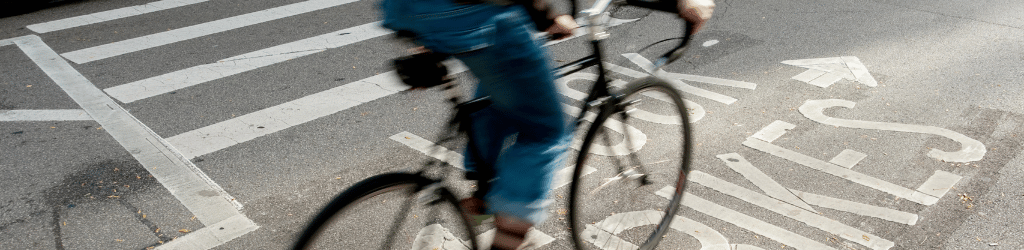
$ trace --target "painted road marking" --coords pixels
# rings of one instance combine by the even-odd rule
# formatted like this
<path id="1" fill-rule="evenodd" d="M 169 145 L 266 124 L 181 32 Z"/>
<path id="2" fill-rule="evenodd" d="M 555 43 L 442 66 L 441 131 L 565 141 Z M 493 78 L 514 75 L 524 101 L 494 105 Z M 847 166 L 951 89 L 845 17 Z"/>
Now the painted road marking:
<path id="1" fill-rule="evenodd" d="M 779 200 L 801 208 L 814 213 L 820 213 L 773 179 L 765 174 L 739 154 L 735 153 L 717 155 L 716 157 L 723 161 L 729 167 L 733 170 L 742 175 L 769 196 Z"/>
<path id="2" fill-rule="evenodd" d="M 388 138 L 401 143 L 426 155 L 449 164 L 460 169 L 465 169 L 463 161 L 464 157 L 462 154 L 455 152 L 434 143 L 421 137 L 406 131 L 403 131 Z"/>
<path id="3" fill-rule="evenodd" d="M 681 204 L 696 211 L 724 221 L 752 232 L 764 236 L 788 246 L 798 249 L 830 249 L 835 250 L 834 248 L 779 227 L 704 199 L 698 196 L 689 193 L 685 193 Z M 666 199 L 671 199 L 675 189 L 670 186 L 666 186 L 655 193 L 659 196 Z"/>
<path id="4" fill-rule="evenodd" d="M 816 206 L 833 209 L 865 216 L 868 216 L 908 225 L 915 225 L 919 217 L 918 215 L 888 208 L 873 206 L 861 203 L 844 200 L 816 194 L 790 189 L 789 190 L 808 203 Z"/>
<path id="5" fill-rule="evenodd" d="M 274 20 L 355 2 L 357 0 L 310 0 L 232 17 L 186 27 L 149 35 L 61 54 L 65 58 L 77 64 L 81 64 L 147 49 L 191 39 Z"/>
<path id="6" fill-rule="evenodd" d="M 460 169 L 464 169 L 463 161 L 465 156 L 450 150 L 442 146 L 437 145 L 430 141 L 409 132 L 404 131 L 390 137 L 390 139 L 401 143 L 420 152 L 439 160 L 444 161 Z M 574 169 L 573 165 L 569 165 L 557 171 L 552 181 L 551 190 L 556 189 L 571 183 L 572 176 Z M 585 176 L 596 171 L 594 167 L 584 166 L 583 172 L 580 176 Z"/>
<path id="7" fill-rule="evenodd" d="M 31 25 L 26 28 L 38 33 L 44 33 L 98 23 L 123 18 L 174 8 L 204 2 L 209 0 L 163 0 L 141 5 L 133 6 L 73 17 Z"/>
<path id="8" fill-rule="evenodd" d="M 751 137 L 767 142 L 772 142 L 777 139 L 783 135 L 789 130 L 795 128 L 795 125 L 781 121 L 775 121 L 760 130 L 751 136 Z"/>
<path id="9" fill-rule="evenodd" d="M 210 153 L 294 126 L 345 110 L 360 104 L 369 102 L 410 88 L 400 81 L 394 71 L 384 73 L 281 104 L 167 138 L 170 143 L 177 146 L 184 156 L 189 159 Z M 454 60 L 447 61 L 450 74 L 457 74 L 466 70 L 465 66 Z"/>
<path id="10" fill-rule="evenodd" d="M 466 250 L 473 249 L 469 246 L 473 243 L 467 240 L 464 240 L 453 234 L 450 230 L 439 224 L 432 224 L 420 229 L 413 241 L 412 250 L 430 250 L 437 249 Z"/>
<path id="11" fill-rule="evenodd" d="M 804 223 L 810 226 L 836 235 L 845 239 L 862 245 L 872 249 L 880 250 L 889 249 L 896 244 L 891 241 L 861 230 L 841 223 L 826 217 L 774 199 L 739 186 L 700 171 L 692 171 L 690 175 L 689 180 L 693 182 L 713 189 L 719 192 L 726 194 L 784 216 Z"/>
<path id="12" fill-rule="evenodd" d="M 703 76 L 668 72 L 661 69 L 658 73 L 662 77 L 692 81 L 730 87 L 747 89 L 752 90 L 756 89 L 757 84 L 753 83 L 726 79 Z M 627 53 L 622 55 L 642 68 L 650 74 L 653 69 L 653 63 L 652 63 L 641 55 L 634 53 Z"/>
<path id="13" fill-rule="evenodd" d="M 891 221 L 910 225 L 914 225 L 919 217 L 915 214 L 849 201 L 829 197 L 790 189 L 784 187 L 762 172 L 737 153 L 719 155 L 718 158 L 722 160 L 731 168 L 742 175 L 761 189 L 769 196 L 792 205 L 800 207 L 811 212 L 820 214 L 821 213 L 811 208 L 807 204 L 839 210 L 857 214 L 879 218 Z"/>
<path id="14" fill-rule="evenodd" d="M 824 109 L 836 107 L 854 108 L 855 103 L 851 101 L 835 99 L 830 99 L 826 100 L 808 100 L 802 105 L 798 109 L 804 116 L 811 120 L 824 124 L 842 127 L 893 131 L 919 133 L 936 135 L 948 138 L 961 144 L 961 150 L 954 152 L 946 152 L 932 147 L 927 156 L 946 162 L 968 162 L 981 160 L 987 152 L 985 145 L 978 141 L 964 135 L 947 129 L 929 126 L 880 122 L 853 120 L 830 117 L 823 114 Z"/>
<path id="15" fill-rule="evenodd" d="M 240 213 L 241 204 L 236 201 L 170 144 L 118 105 L 66 62 L 37 36 L 32 35 L 17 38 L 12 40 L 31 60 L 92 117 L 120 144 L 155 178 L 176 198 L 205 225 L 224 225 L 217 228 L 216 241 L 220 243 L 226 242 L 257 229 L 257 225 Z"/>
<path id="16" fill-rule="evenodd" d="M 866 154 L 856 151 L 848 149 L 845 149 L 832 159 L 828 162 L 848 168 L 852 168 L 867 156 Z"/>
<path id="17" fill-rule="evenodd" d="M 70 109 L 68 110 L 0 110 L 0 121 L 84 121 L 93 120 L 85 110 L 77 109 Z"/>
<path id="18" fill-rule="evenodd" d="M 177 238 L 155 248 L 161 250 L 180 249 L 184 250 L 203 249 L 211 249 L 227 242 L 237 237 L 258 229 L 258 226 L 251 220 L 242 214 L 238 214 L 232 217 L 205 227 Z"/>
<path id="19" fill-rule="evenodd" d="M 392 31 L 380 27 L 380 22 L 373 22 L 314 37 L 272 47 L 220 60 L 214 63 L 201 65 L 105 89 L 106 92 L 119 101 L 127 103 L 136 101 L 234 75 L 297 58 L 317 53 L 393 33 Z M 634 21 L 637 19 L 625 20 L 613 18 L 608 24 L 613 26 Z M 578 29 L 573 38 L 581 36 L 585 34 L 582 29 Z M 561 43 L 569 39 L 548 42 L 545 46 Z"/>
<path id="20" fill-rule="evenodd" d="M 877 87 L 877 82 L 871 75 L 864 64 L 856 56 L 842 56 L 844 57 L 821 58 L 812 59 L 790 60 L 784 61 L 781 63 L 801 67 L 808 68 L 808 70 L 791 78 L 800 81 L 824 88 L 829 86 L 841 79 L 845 79 L 862 83 L 871 87 Z"/>
<path id="21" fill-rule="evenodd" d="M 706 112 L 702 105 L 684 98 L 683 101 L 689 113 L 690 123 L 694 123 L 701 119 L 705 116 Z M 616 65 L 609 63 L 604 63 L 605 68 L 613 72 L 636 78 L 641 78 L 650 76 L 650 75 L 637 71 Z"/>
<path id="22" fill-rule="evenodd" d="M 464 169 L 463 160 L 464 156 L 407 131 L 403 131 L 390 137 L 389 138 L 436 159 L 446 162 L 460 169 Z M 435 227 L 427 231 L 434 232 L 443 231 L 440 233 L 427 233 L 423 236 L 418 235 L 416 241 L 419 247 L 413 247 L 413 249 L 465 249 L 459 246 L 467 245 L 459 239 L 458 242 L 448 239 L 457 239 L 446 228 L 434 223 Z M 552 181 L 551 189 L 554 190 L 571 183 L 574 168 L 571 164 L 557 171 Z M 534 248 L 545 245 L 554 241 L 554 238 L 538 230 L 532 229 L 527 234 L 527 242 L 532 243 Z M 481 244 L 485 246 L 489 246 L 495 234 L 494 229 L 492 229 L 477 236 Z M 584 171 L 580 176 L 585 176 L 596 171 L 594 167 L 584 166 Z M 424 234 L 426 227 L 419 233 Z M 437 238 L 439 235 L 448 237 Z M 423 244 L 419 244 L 422 240 Z"/>
<path id="23" fill-rule="evenodd" d="M 390 71 L 285 103 L 181 134 L 166 139 L 178 147 L 185 156 L 189 159 L 217 151 L 238 144 L 325 116 L 330 115 L 355 106 L 364 103 L 393 94 L 409 88 L 399 81 L 394 71 Z M 460 63 L 452 61 L 449 65 L 449 74 L 457 74 L 466 70 L 465 66 Z M 614 25 L 636 21 L 635 20 L 621 20 L 609 22 Z M 566 39 L 549 44 L 560 43 Z"/>
<path id="24" fill-rule="evenodd" d="M 931 205 L 937 202 L 939 198 L 916 191 L 873 177 L 863 174 L 841 166 L 830 163 L 808 156 L 756 139 L 749 138 L 742 143 L 745 146 L 786 159 L 807 167 L 833 175 L 892 195 L 924 205 Z"/>
<path id="25" fill-rule="evenodd" d="M 650 74 L 658 76 L 675 86 L 678 90 L 689 93 L 728 105 L 734 103 L 737 99 L 729 96 L 710 91 L 692 86 L 678 79 L 670 78 L 666 75 L 664 70 L 658 70 L 657 72 L 653 72 L 654 64 L 639 54 L 631 53 L 623 54 L 623 56 L 639 66 Z"/>
<path id="26" fill-rule="evenodd" d="M 581 101 L 585 99 L 588 94 L 568 87 L 569 82 L 577 80 L 585 80 L 593 82 L 597 80 L 597 74 L 578 72 L 563 77 L 555 80 L 560 93 L 575 100 Z M 681 120 L 675 115 L 660 115 L 644 110 L 636 109 L 630 112 L 630 116 L 651 122 L 669 125 L 679 125 Z M 703 107 L 686 99 L 683 99 L 688 111 L 689 123 L 694 123 L 704 117 L 706 113 Z M 643 95 L 666 102 L 671 102 L 673 101 L 659 92 L 645 92 Z M 614 79 L 608 85 L 620 87 L 628 83 L 619 79 Z"/>
<path id="27" fill-rule="evenodd" d="M 623 231 L 636 227 L 657 224 L 664 215 L 663 211 L 645 210 L 614 214 L 593 225 L 587 225 L 583 232 L 585 240 L 603 250 L 634 250 L 640 247 L 615 236 Z M 727 238 L 715 229 L 694 220 L 675 215 L 670 224 L 671 228 L 695 238 L 701 246 L 700 250 L 731 250 L 744 249 L 751 250 L 762 249 L 754 246 L 738 244 L 730 244 Z"/>
<path id="28" fill-rule="evenodd" d="M 590 153 L 603 156 L 623 156 L 640 150 L 647 142 L 647 135 L 632 125 L 626 124 L 614 119 L 606 119 L 602 125 L 611 130 L 620 134 L 623 134 L 623 138 L 627 138 L 630 140 L 622 140 L 618 143 L 614 145 L 610 145 L 592 144 Z M 563 111 L 572 115 L 581 113 L 581 109 L 567 104 L 563 104 Z M 574 137 L 570 147 L 577 150 L 581 150 L 583 142 L 581 138 Z M 597 115 L 589 110 L 584 116 L 583 120 L 593 122 Z"/>
<path id="29" fill-rule="evenodd" d="M 917 191 L 937 197 L 943 197 L 946 193 L 952 189 L 954 185 L 962 179 L 962 177 L 958 175 L 944 171 L 936 170 L 930 178 L 917 189 Z"/>
<path id="30" fill-rule="evenodd" d="M 340 47 L 393 33 L 381 27 L 379 22 L 374 22 L 337 31 L 248 53 L 220 60 L 214 63 L 201 65 L 105 89 L 104 91 L 121 102 L 128 103 L 167 93 L 188 87 L 238 74 L 301 57 Z"/>
<path id="31" fill-rule="evenodd" d="M 294 126 L 336 113 L 361 104 L 408 89 L 408 86 L 401 83 L 394 71 L 381 74 L 304 97 L 285 103 L 184 133 L 168 138 L 168 141 L 177 146 L 185 157 L 189 159 L 207 154 Z"/>
<path id="32" fill-rule="evenodd" d="M 845 167 L 817 159 L 785 148 L 780 147 L 756 138 L 748 137 L 743 143 L 745 146 L 795 162 L 801 165 L 833 175 L 886 193 L 924 205 L 933 205 L 943 196 L 934 196 L 928 192 L 916 191 L 873 177 L 857 172 Z M 929 186 L 924 188 L 931 190 L 944 190 L 948 191 L 959 179 L 948 176 L 953 174 L 942 171 L 937 171 L 930 180 L 932 182 L 925 182 Z M 765 127 L 765 129 L 779 129 L 785 127 L 796 127 L 792 124 L 788 125 L 771 127 Z M 786 123 L 781 121 L 777 121 L 775 123 Z M 937 177 L 934 175 L 942 175 Z"/>
<path id="33" fill-rule="evenodd" d="M 527 233 L 523 244 L 521 249 L 539 249 L 543 246 L 555 241 L 555 238 L 540 231 L 535 228 L 531 228 Z M 479 243 L 480 243 L 484 246 L 490 246 L 493 241 L 494 237 L 496 233 L 496 229 L 492 229 L 480 234 L 477 238 Z M 440 248 L 443 249 L 448 249 L 446 248 Z"/>

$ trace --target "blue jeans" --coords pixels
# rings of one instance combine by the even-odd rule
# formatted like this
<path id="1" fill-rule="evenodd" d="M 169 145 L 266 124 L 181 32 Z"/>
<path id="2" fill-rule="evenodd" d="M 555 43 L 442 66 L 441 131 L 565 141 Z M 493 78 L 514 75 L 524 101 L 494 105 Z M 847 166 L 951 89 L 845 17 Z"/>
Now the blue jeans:
<path id="1" fill-rule="evenodd" d="M 565 166 L 565 155 L 571 138 L 567 118 L 563 111 L 548 57 L 540 42 L 533 39 L 530 32 L 534 28 L 525 10 L 519 6 L 500 6 L 487 4 L 457 5 L 448 0 L 418 0 L 414 1 L 384 0 L 385 28 L 412 30 L 418 35 L 417 41 L 433 51 L 452 54 L 466 65 L 479 82 L 475 93 L 476 97 L 489 96 L 493 104 L 483 110 L 473 114 L 473 134 L 480 157 L 476 158 L 467 151 L 465 162 L 467 170 L 472 171 L 481 163 L 494 167 L 496 178 L 485 198 L 489 213 L 511 216 L 538 224 L 547 217 L 548 194 L 554 172 Z"/>

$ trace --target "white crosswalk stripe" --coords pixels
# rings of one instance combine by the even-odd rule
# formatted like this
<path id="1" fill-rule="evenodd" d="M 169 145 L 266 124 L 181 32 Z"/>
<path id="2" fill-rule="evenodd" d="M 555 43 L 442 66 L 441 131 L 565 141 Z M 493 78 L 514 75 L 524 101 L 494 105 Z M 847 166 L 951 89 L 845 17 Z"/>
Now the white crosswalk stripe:
<path id="1" fill-rule="evenodd" d="M 131 39 L 60 54 L 70 61 L 81 64 L 165 45 L 209 35 L 292 16 L 355 2 L 357 0 L 311 0 L 297 3 L 218 20 Z"/>
<path id="2" fill-rule="evenodd" d="M 106 11 L 56 20 L 38 24 L 28 25 L 26 28 L 38 33 L 45 33 L 88 25 L 120 19 L 149 13 L 189 5 L 209 1 L 207 0 L 163 0 L 142 5 L 127 7 Z"/>

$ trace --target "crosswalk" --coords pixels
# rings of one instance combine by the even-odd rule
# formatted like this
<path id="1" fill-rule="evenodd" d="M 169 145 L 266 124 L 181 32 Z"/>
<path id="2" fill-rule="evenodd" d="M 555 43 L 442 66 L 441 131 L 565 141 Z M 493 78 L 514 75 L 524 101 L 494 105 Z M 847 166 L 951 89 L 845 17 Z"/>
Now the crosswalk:
<path id="1" fill-rule="evenodd" d="M 179 249 L 212 248 L 260 228 L 240 211 L 241 205 L 208 178 L 188 160 L 238 145 L 371 102 L 407 89 L 393 72 L 385 72 L 258 110 L 223 120 L 172 136 L 151 138 L 166 144 L 166 154 L 185 162 L 176 168 L 164 169 L 153 164 L 146 166 L 151 171 L 169 171 L 162 176 L 178 176 L 173 171 L 201 177 L 192 181 L 208 181 L 215 190 L 210 192 L 176 192 L 183 186 L 171 177 L 165 178 L 165 186 L 195 214 L 208 215 L 200 218 L 206 227 L 162 246 L 157 249 Z M 379 22 L 369 22 L 306 38 L 232 56 L 211 62 L 201 62 L 184 68 L 126 83 L 102 83 L 108 88 L 102 89 L 103 98 L 117 100 L 102 104 L 122 111 L 118 105 L 135 105 L 139 101 L 205 85 L 213 85 L 236 76 L 323 52 L 369 41 L 390 35 L 391 31 L 381 27 Z M 70 71 L 77 66 L 99 67 L 96 63 L 127 55 L 163 53 L 165 46 L 199 38 L 220 36 L 231 30 L 269 24 L 277 20 L 320 11 L 334 11 L 359 1 L 355 0 L 308 0 L 197 24 L 168 30 L 61 53 L 60 57 L 72 63 Z M 27 26 L 45 41 L 48 33 L 65 30 L 88 29 L 93 24 L 127 22 L 126 18 L 160 12 L 173 13 L 189 5 L 202 3 L 209 0 L 163 0 L 150 3 L 79 16 L 68 17 Z M 715 78 L 660 72 L 641 72 L 610 64 L 614 72 L 633 77 L 638 77 L 656 73 L 668 74 L 672 77 L 703 82 L 752 91 L 757 84 Z M 30 111 L 2 113 L 0 120 L 86 120 L 81 110 Z M 726 105 L 736 102 L 736 98 L 698 88 L 677 80 L 681 90 Z M 690 120 L 698 121 L 705 113 L 702 106 L 690 100 L 685 100 L 695 111 Z M 642 68 L 649 61 L 638 55 L 624 55 Z M 465 72 L 465 66 L 451 61 L 450 72 L 455 73 Z M 556 187 L 564 186 L 570 173 L 563 169 Z M 231 202 L 197 202 L 211 197 L 227 199 Z M 613 19 L 607 25 L 614 26 L 636 21 Z M 140 122 L 138 130 L 156 136 L 149 128 Z M 578 29 L 573 38 L 584 36 L 586 30 Z M 150 163 L 140 158 L 144 166 Z M 115 138 L 128 136 L 112 134 Z M 108 133 L 119 133 L 116 128 Z M 564 41 L 548 42 L 553 45 Z"/>

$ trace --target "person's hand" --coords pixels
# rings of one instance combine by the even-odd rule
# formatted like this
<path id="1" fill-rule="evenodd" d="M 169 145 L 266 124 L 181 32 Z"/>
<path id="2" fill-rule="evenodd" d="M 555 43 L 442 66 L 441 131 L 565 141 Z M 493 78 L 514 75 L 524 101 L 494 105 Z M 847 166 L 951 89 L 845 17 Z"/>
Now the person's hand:
<path id="1" fill-rule="evenodd" d="M 679 16 L 691 24 L 691 34 L 695 34 L 700 30 L 704 23 L 712 17 L 713 12 L 715 5 L 713 0 L 679 0 L 678 3 Z"/>
<path id="2" fill-rule="evenodd" d="M 578 25 L 572 17 L 568 15 L 561 15 L 556 17 L 553 24 L 549 27 L 548 27 L 546 31 L 552 40 L 558 40 L 563 39 L 567 37 L 571 37 L 573 30 L 579 27 Z"/>

